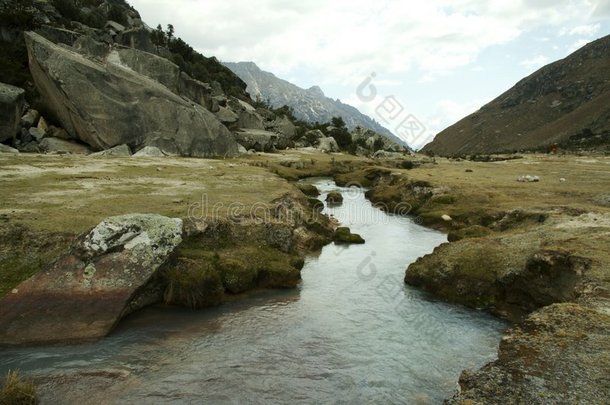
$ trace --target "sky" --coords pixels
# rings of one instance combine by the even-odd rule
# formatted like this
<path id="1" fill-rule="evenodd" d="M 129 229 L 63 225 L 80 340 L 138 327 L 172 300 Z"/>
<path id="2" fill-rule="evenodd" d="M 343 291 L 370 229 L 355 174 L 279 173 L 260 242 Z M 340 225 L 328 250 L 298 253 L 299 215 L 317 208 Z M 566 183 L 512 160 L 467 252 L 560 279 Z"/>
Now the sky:
<path id="1" fill-rule="evenodd" d="M 328 97 L 339 99 L 356 107 L 408 141 L 413 147 L 419 147 L 432 140 L 438 132 L 478 109 L 542 66 L 565 57 L 588 42 L 610 34 L 610 0 L 490 0 L 427 0 L 423 1 L 389 0 L 300 0 L 173 0 L 129 0 L 149 26 L 173 24 L 176 34 L 201 53 L 228 62 L 253 61 L 261 68 L 304 88 L 319 85 Z"/>

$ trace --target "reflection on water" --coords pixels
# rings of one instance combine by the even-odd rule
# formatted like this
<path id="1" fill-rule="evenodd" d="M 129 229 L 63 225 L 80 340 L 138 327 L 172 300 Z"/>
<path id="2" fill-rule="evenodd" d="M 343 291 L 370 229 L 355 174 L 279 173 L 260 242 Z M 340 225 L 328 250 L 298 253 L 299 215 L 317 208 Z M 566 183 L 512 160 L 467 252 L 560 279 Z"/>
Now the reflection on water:
<path id="1" fill-rule="evenodd" d="M 303 281 L 297 290 L 255 293 L 246 299 L 213 309 L 196 312 L 164 307 L 147 309 L 125 320 L 111 336 L 95 344 L 77 346 L 24 349 L 3 349 L 0 353 L 0 372 L 17 368 L 37 377 L 44 403 L 319 403 L 438 403 L 453 392 L 461 369 L 480 366 L 494 357 L 504 323 L 481 313 L 429 300 L 419 292 L 403 284 L 404 271 L 408 264 L 446 240 L 444 235 L 417 225 L 407 218 L 389 216 L 372 207 L 360 190 L 341 189 L 328 180 L 316 180 L 315 184 L 323 191 L 322 200 L 328 190 L 341 190 L 345 197 L 344 205 L 326 210 L 366 239 L 366 244 L 346 246 L 329 245 L 317 256 L 308 258 L 302 273 Z"/>

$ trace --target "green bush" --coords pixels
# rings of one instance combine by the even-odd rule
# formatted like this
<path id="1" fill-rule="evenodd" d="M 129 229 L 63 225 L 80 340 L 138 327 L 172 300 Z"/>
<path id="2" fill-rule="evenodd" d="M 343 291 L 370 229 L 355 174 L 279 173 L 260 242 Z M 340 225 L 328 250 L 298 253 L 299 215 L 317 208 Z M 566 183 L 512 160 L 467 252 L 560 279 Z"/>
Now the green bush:
<path id="1" fill-rule="evenodd" d="M 74 0 L 52 0 L 51 3 L 64 18 L 71 21 L 81 21 L 81 13 L 79 8 Z"/>

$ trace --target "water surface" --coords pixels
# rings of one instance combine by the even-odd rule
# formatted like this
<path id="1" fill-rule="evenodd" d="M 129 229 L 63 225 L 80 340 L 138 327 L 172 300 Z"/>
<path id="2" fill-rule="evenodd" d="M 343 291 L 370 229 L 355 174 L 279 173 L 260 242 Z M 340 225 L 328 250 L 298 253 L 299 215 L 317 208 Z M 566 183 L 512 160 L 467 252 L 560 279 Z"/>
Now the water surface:
<path id="1" fill-rule="evenodd" d="M 95 344 L 65 347 L 49 347 L 25 349 L 0 349 L 0 374 L 15 368 L 38 377 L 43 403 L 94 403 L 98 404 L 153 403 L 439 403 L 454 392 L 461 369 L 479 367 L 494 358 L 504 323 L 483 313 L 434 301 L 402 282 L 408 264 L 446 240 L 445 235 L 418 225 L 406 218 L 387 215 L 370 205 L 361 190 L 340 188 L 328 180 L 316 180 L 315 184 L 323 191 L 321 198 L 330 190 L 343 191 L 345 198 L 344 205 L 325 210 L 367 240 L 366 244 L 345 246 L 329 245 L 317 256 L 309 257 L 302 272 L 303 281 L 298 289 L 256 293 L 245 299 L 205 311 L 191 311 L 163 307 L 147 309 L 125 320 L 111 336 Z"/>

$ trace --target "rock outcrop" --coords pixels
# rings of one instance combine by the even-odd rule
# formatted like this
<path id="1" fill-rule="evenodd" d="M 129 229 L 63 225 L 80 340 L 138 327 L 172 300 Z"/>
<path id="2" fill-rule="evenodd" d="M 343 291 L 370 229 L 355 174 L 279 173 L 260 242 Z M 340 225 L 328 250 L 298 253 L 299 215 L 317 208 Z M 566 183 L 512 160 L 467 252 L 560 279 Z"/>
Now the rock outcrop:
<path id="1" fill-rule="evenodd" d="M 51 137 L 42 139 L 42 140 L 38 146 L 38 151 L 46 153 L 69 154 L 79 154 L 86 155 L 92 152 L 87 146 L 73 142 L 64 140 L 57 138 Z M 33 142 L 28 145 L 34 146 L 34 142 Z"/>
<path id="2" fill-rule="evenodd" d="M 278 78 L 271 73 L 263 71 L 254 62 L 240 62 L 238 63 L 225 63 L 225 65 L 241 78 L 248 85 L 247 90 L 253 99 L 268 100 L 273 108 L 278 108 L 287 105 L 293 109 L 296 118 L 312 124 L 316 122 L 328 122 L 337 115 L 343 118 L 350 130 L 359 126 L 369 128 L 399 144 L 404 143 L 376 121 L 363 114 L 355 108 L 340 101 L 328 98 L 317 85 L 309 89 L 303 89 L 293 84 Z"/>
<path id="3" fill-rule="evenodd" d="M 2 142 L 13 139 L 18 133 L 21 115 L 23 111 L 25 99 L 25 91 L 20 88 L 6 84 L 0 82 L 0 142 Z"/>
<path id="4" fill-rule="evenodd" d="M 248 150 L 253 150 L 261 152 L 270 152 L 276 149 L 280 149 L 282 145 L 280 143 L 281 138 L 278 134 L 264 130 L 254 129 L 243 129 L 234 133 L 236 140 Z"/>
<path id="5" fill-rule="evenodd" d="M 550 305 L 534 313 L 522 323 L 508 330 L 500 343 L 497 360 L 476 371 L 464 371 L 459 379 L 460 392 L 445 403 L 449 405 L 480 404 L 498 405 L 513 404 L 606 404 L 610 395 L 610 362 L 607 358 L 610 348 L 608 332 L 610 328 L 610 317 L 607 312 L 571 303 Z"/>
<path id="6" fill-rule="evenodd" d="M 119 145 L 112 148 L 99 152 L 94 153 L 89 156 L 93 157 L 128 157 L 132 155 L 130 148 L 126 145 Z"/>
<path id="7" fill-rule="evenodd" d="M 35 344 L 96 339 L 107 335 L 125 314 L 144 304 L 131 301 L 156 275 L 158 270 L 164 265 L 182 240 L 182 221 L 153 214 L 131 214 L 109 218 L 98 225 L 86 235 L 78 240 L 72 250 L 45 269 L 24 282 L 0 301 L 0 345 Z"/>
<path id="8" fill-rule="evenodd" d="M 422 288 L 442 298 L 476 308 L 484 308 L 513 321 L 518 321 L 531 312 L 550 304 L 573 301 L 580 295 L 585 274 L 592 262 L 588 259 L 559 249 L 541 249 L 542 239 L 538 233 L 470 239 L 466 239 L 441 245 L 431 254 L 423 257 L 410 265 L 405 275 L 405 283 Z"/>
<path id="9" fill-rule="evenodd" d="M 364 244 L 365 240 L 358 234 L 352 233 L 349 227 L 340 227 L 336 229 L 333 239 L 337 244 Z"/>
<path id="10" fill-rule="evenodd" d="M 37 34 L 29 32 L 26 36 L 31 71 L 35 82 L 47 105 L 55 114 L 69 133 L 97 150 L 107 149 L 124 143 L 134 150 L 147 146 L 155 146 L 168 153 L 195 157 L 232 156 L 237 154 L 237 145 L 230 133 L 211 113 L 197 103 L 184 99 L 162 84 L 127 67 L 111 52 L 104 63 L 84 56 L 65 46 L 56 45 Z M 169 81 L 174 76 L 167 74 Z"/>

